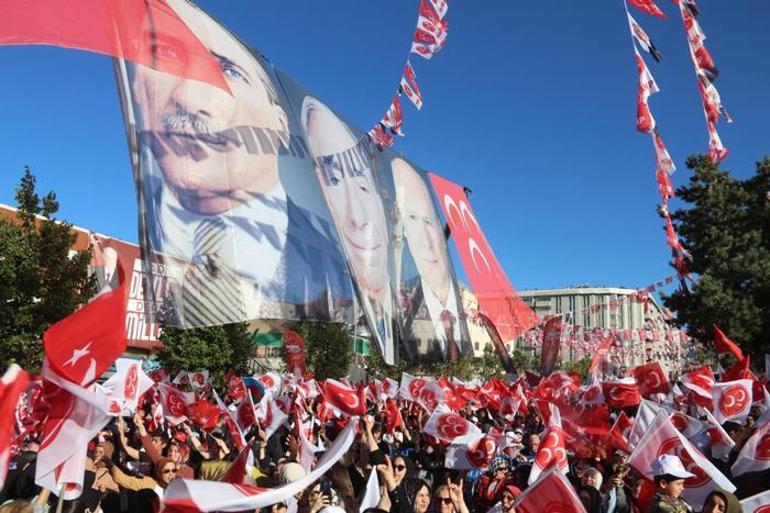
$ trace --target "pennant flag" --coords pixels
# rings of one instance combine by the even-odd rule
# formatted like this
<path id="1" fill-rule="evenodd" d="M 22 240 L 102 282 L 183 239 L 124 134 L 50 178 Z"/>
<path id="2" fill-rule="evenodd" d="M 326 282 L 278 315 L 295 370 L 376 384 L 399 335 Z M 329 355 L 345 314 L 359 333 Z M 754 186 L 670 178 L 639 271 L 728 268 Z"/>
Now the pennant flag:
<path id="1" fill-rule="evenodd" d="M 168 3 L 163 0 L 150 0 L 139 2 L 124 2 L 120 0 L 69 0 L 64 9 L 58 0 L 21 0 L 3 3 L 3 25 L 0 29 L 0 45 L 48 45 L 89 51 L 131 61 L 167 73 L 209 84 L 230 93 L 219 63 Z"/>
<path id="2" fill-rule="evenodd" d="M 731 469 L 733 475 L 738 476 L 748 472 L 753 472 L 762 471 L 770 468 L 770 422 L 766 422 L 755 430 L 745 443 Z"/>
<path id="3" fill-rule="evenodd" d="M 715 324 L 713 326 L 713 330 L 715 345 L 715 349 L 718 354 L 729 353 L 734 355 L 737 360 L 744 360 L 744 355 L 740 347 L 729 339 L 721 329 Z"/>
<path id="4" fill-rule="evenodd" d="M 103 293 L 77 311 L 53 325 L 42 335 L 47 362 L 58 374 L 73 382 L 84 386 L 94 381 L 125 351 L 126 345 L 125 319 L 126 315 L 126 279 L 122 268 L 118 263 L 119 286 L 114 290 Z"/>
<path id="5" fill-rule="evenodd" d="M 645 52 L 649 53 L 657 62 L 660 62 L 662 58 L 662 54 L 657 49 L 648 35 L 636 21 L 628 11 L 627 14 L 631 32 L 634 38 L 639 44 Z"/>
<path id="6" fill-rule="evenodd" d="M 363 388 L 358 390 L 349 387 L 333 379 L 327 379 L 322 388 L 323 395 L 327 403 L 341 413 L 350 416 L 363 416 L 366 412 L 366 405 Z"/>
<path id="7" fill-rule="evenodd" d="M 655 3 L 653 0 L 628 0 L 629 4 L 645 13 L 665 20 L 667 17 L 659 7 Z"/>
<path id="8" fill-rule="evenodd" d="M 541 513 L 545 512 L 568 513 L 586 513 L 585 508 L 576 493 L 574 488 L 560 471 L 554 468 L 542 474 L 540 479 L 522 493 L 517 500 L 514 506 L 516 512 L 527 513 Z"/>
<path id="9" fill-rule="evenodd" d="M 686 470 L 696 476 L 685 480 L 683 493 L 683 497 L 691 504 L 702 504 L 709 493 L 718 488 L 731 492 L 735 491 L 736 487 L 685 437 L 674 427 L 670 420 L 667 412 L 661 410 L 629 458 L 629 464 L 648 479 L 653 480 L 652 462 L 663 454 L 671 454 L 676 456 L 680 459 Z"/>
<path id="10" fill-rule="evenodd" d="M 516 293 L 488 243 L 472 210 L 463 188 L 430 172 L 431 180 L 442 207 L 443 213 L 450 229 L 473 293 L 478 298 L 480 310 L 492 321 L 503 339 L 512 340 L 536 325 L 539 320 L 537 314 L 528 307 Z"/>
<path id="11" fill-rule="evenodd" d="M 744 499 L 740 501 L 741 508 L 743 513 L 770 513 L 770 490 L 768 490 Z"/>
<path id="12" fill-rule="evenodd" d="M 388 133 L 385 130 L 382 124 L 378 123 L 367 133 L 372 142 L 378 146 L 391 146 L 395 141 L 393 137 Z"/>
<path id="13" fill-rule="evenodd" d="M 671 393 L 671 388 L 666 373 L 658 361 L 651 363 L 635 367 L 632 371 L 633 376 L 635 377 L 639 386 L 640 392 L 643 397 L 648 397 L 653 394 L 659 393 L 664 394 Z"/>
<path id="14" fill-rule="evenodd" d="M 453 443 L 467 442 L 481 435 L 481 431 L 477 426 L 451 410 L 442 404 L 437 407 L 428 419 L 422 431 L 444 442 Z"/>
<path id="15" fill-rule="evenodd" d="M 112 395 L 123 402 L 121 415 L 133 415 L 136 411 L 139 398 L 155 384 L 150 377 L 146 375 L 141 366 L 141 362 L 127 358 L 120 358 L 115 362 L 116 372 L 103 385 L 106 389 L 110 390 Z"/>
<path id="16" fill-rule="evenodd" d="M 428 0 L 432 8 L 435 12 L 439 20 L 443 19 L 446 15 L 448 10 L 448 2 L 445 0 Z"/>
<path id="17" fill-rule="evenodd" d="M 349 449 L 355 438 L 355 422 L 348 422 L 345 428 L 337 437 L 311 472 L 298 480 L 276 488 L 257 488 L 212 481 L 177 479 L 171 482 L 164 495 L 164 511 L 171 513 L 188 512 L 192 510 L 204 512 L 221 511 L 226 512 L 251 511 L 282 502 L 304 490 L 328 472 L 331 468 Z"/>
<path id="18" fill-rule="evenodd" d="M 716 419 L 719 424 L 729 421 L 740 423 L 745 421 L 750 411 L 752 404 L 752 389 L 753 381 L 749 379 L 741 379 L 733 381 L 716 383 L 713 387 L 713 406 L 712 411 Z"/>
<path id="19" fill-rule="evenodd" d="M 8 468 L 14 423 L 9 420 L 14 418 L 14 413 L 21 394 L 24 393 L 29 382 L 29 374 L 16 364 L 12 364 L 5 372 L 0 380 L 0 418 L 5 420 L 0 423 L 0 483 L 4 483 Z"/>
<path id="20" fill-rule="evenodd" d="M 431 44 L 439 45 L 443 45 L 447 36 L 447 24 L 445 20 L 438 23 L 435 22 L 428 17 L 420 15 L 418 19 L 416 31 L 422 34 L 420 38 Z"/>
<path id="21" fill-rule="evenodd" d="M 653 143 L 656 153 L 657 169 L 665 171 L 669 175 L 673 173 L 676 169 L 673 161 L 666 147 L 658 130 L 654 129 L 652 133 Z"/>
<path id="22" fill-rule="evenodd" d="M 650 95 L 660 91 L 653 77 L 640 54 L 635 50 L 637 68 L 639 75 L 639 79 L 637 105 L 637 130 L 643 133 L 651 133 L 655 128 L 655 121 L 649 108 L 648 101 Z"/>
<path id="23" fill-rule="evenodd" d="M 399 94 L 396 94 L 393 99 L 391 104 L 385 115 L 380 122 L 383 125 L 391 130 L 391 132 L 401 137 L 405 136 L 401 130 L 403 123 L 403 113 Z"/>
<path id="24" fill-rule="evenodd" d="M 401 90 L 417 109 L 420 110 L 422 106 L 423 102 L 422 96 L 416 81 L 416 76 L 409 60 L 407 60 L 400 84 Z"/>
<path id="25" fill-rule="evenodd" d="M 410 53 L 414 53 L 424 58 L 425 59 L 430 60 L 437 51 L 436 47 L 434 45 L 426 44 L 417 41 L 413 41 L 411 47 Z"/>

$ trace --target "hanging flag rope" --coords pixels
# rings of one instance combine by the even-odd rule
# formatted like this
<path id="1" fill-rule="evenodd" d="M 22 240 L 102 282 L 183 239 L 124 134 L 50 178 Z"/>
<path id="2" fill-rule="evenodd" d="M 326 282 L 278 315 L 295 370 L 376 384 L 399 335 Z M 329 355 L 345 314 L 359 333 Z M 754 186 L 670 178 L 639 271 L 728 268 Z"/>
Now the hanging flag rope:
<path id="1" fill-rule="evenodd" d="M 628 9 L 628 2 L 624 2 L 638 74 L 636 127 L 639 132 L 651 134 L 656 157 L 656 180 L 661 198 L 659 212 L 664 219 L 666 241 L 672 252 L 672 263 L 676 270 L 683 287 L 686 279 L 692 280 L 687 262 L 691 259 L 690 254 L 684 249 L 669 213 L 668 201 L 675 193 L 670 177 L 676 168 L 658 130 L 656 122 L 649 107 L 648 99 L 651 95 L 660 92 L 659 88 L 639 51 L 639 47 L 660 63 L 662 55 L 646 32 L 633 17 Z M 649 14 L 665 19 L 665 15 L 652 1 L 629 0 L 633 6 Z"/>
<path id="2" fill-rule="evenodd" d="M 394 135 L 403 137 L 403 112 L 400 98 L 402 94 L 412 103 L 417 110 L 421 110 L 423 103 L 423 97 L 417 84 L 415 72 L 409 59 L 407 59 L 403 71 L 398 88 L 386 112 L 380 120 L 368 133 L 369 138 L 378 146 L 390 146 L 395 142 Z M 410 55 L 415 54 L 429 60 L 444 47 L 448 33 L 448 26 L 445 18 L 448 8 L 447 0 L 421 0 L 418 18 L 410 49 Z"/>
<path id="3" fill-rule="evenodd" d="M 729 151 L 723 144 L 715 126 L 721 116 L 729 124 L 733 119 L 722 104 L 720 95 L 714 84 L 719 72 L 710 53 L 704 43 L 706 37 L 696 18 L 700 12 L 694 0 L 683 0 L 678 2 L 692 61 L 694 66 L 703 105 L 709 137 L 709 155 L 713 163 L 717 164 L 725 159 Z"/>

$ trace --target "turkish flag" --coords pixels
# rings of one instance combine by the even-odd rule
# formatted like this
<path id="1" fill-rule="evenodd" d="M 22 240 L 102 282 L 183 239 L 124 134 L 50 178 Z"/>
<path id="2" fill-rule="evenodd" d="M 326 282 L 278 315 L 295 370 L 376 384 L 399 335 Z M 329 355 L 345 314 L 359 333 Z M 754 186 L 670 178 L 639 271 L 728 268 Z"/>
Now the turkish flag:
<path id="1" fill-rule="evenodd" d="M 633 426 L 633 421 L 626 415 L 624 411 L 621 411 L 609 432 L 609 439 L 611 444 L 618 449 L 629 453 L 628 438 Z"/>
<path id="2" fill-rule="evenodd" d="M 748 379 L 739 380 L 717 383 L 713 386 L 713 401 L 712 412 L 717 421 L 721 424 L 727 421 L 732 421 L 740 423 L 744 422 L 750 411 L 752 404 L 752 391 L 753 381 Z"/>
<path id="3" fill-rule="evenodd" d="M 671 388 L 665 372 L 660 363 L 661 362 L 655 362 L 635 367 L 631 372 L 636 379 L 642 396 L 647 397 L 653 394 L 658 393 L 667 394 L 671 392 Z"/>
<path id="4" fill-rule="evenodd" d="M 385 429 L 387 433 L 393 434 L 397 428 L 406 426 L 405 425 L 402 414 L 395 400 L 391 399 L 388 399 L 385 404 L 384 412 L 385 422 Z"/>
<path id="5" fill-rule="evenodd" d="M 26 389 L 29 379 L 29 374 L 16 364 L 12 364 L 5 372 L 0 381 L 0 418 L 7 419 L 0 423 L 0 483 L 4 483 L 8 467 L 10 456 L 10 448 L 14 423 L 11 419 L 14 419 L 14 413 L 20 396 Z"/>
<path id="6" fill-rule="evenodd" d="M 126 349 L 126 331 L 125 327 L 126 307 L 126 279 L 122 267 L 118 263 L 119 286 L 114 290 L 103 293 L 77 311 L 53 325 L 44 333 L 43 337 L 46 359 L 53 370 L 71 382 L 84 386 L 94 382 Z"/>
<path id="7" fill-rule="evenodd" d="M 515 504 L 515 511 L 523 513 L 586 513 L 585 508 L 576 493 L 573 487 L 560 471 L 553 469 L 542 474 L 539 480 L 529 487 L 520 495 Z"/>
<path id="8" fill-rule="evenodd" d="M 431 180 L 442 207 L 443 213 L 453 236 L 462 264 L 471 286 L 472 291 L 479 301 L 480 310 L 490 319 L 503 340 L 512 340 L 539 323 L 538 315 L 525 304 L 517 294 L 494 254 L 480 227 L 462 187 L 430 173 Z"/>
<path id="9" fill-rule="evenodd" d="M 662 19 L 668 19 L 664 12 L 657 6 L 653 0 L 628 0 L 629 4 L 647 14 L 658 17 Z"/>
<path id="10" fill-rule="evenodd" d="M 134 1 L 112 0 L 16 0 L 3 2 L 2 14 L 3 22 L 0 28 L 0 45 L 49 45 L 90 51 L 127 60 L 184 78 L 201 81 L 230 92 L 218 62 L 168 3 L 179 5 L 177 1 L 155 0 Z"/>
<path id="11" fill-rule="evenodd" d="M 714 323 L 713 328 L 714 339 L 715 345 L 715 349 L 718 354 L 727 353 L 731 353 L 740 361 L 744 359 L 744 355 L 740 347 L 728 338 L 722 330 Z"/>
<path id="12" fill-rule="evenodd" d="M 602 387 L 607 404 L 611 407 L 619 409 L 638 405 L 641 401 L 641 394 L 639 388 L 632 378 L 625 378 L 621 380 L 609 382 L 603 382 Z"/>
<path id="13" fill-rule="evenodd" d="M 187 416 L 199 427 L 206 430 L 211 430 L 215 428 L 220 414 L 219 408 L 215 405 L 205 400 L 201 399 L 187 405 L 186 410 Z"/>
<path id="14" fill-rule="evenodd" d="M 338 381 L 328 378 L 322 387 L 322 392 L 327 403 L 334 408 L 345 415 L 352 416 L 363 416 L 366 412 L 366 403 L 363 388 L 357 390 L 346 386 Z"/>

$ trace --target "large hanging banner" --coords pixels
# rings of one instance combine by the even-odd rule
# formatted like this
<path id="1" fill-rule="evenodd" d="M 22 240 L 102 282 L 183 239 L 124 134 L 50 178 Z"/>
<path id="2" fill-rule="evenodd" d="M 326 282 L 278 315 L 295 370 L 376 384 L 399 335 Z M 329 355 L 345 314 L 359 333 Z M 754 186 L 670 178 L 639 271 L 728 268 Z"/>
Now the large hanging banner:
<path id="1" fill-rule="evenodd" d="M 195 6 L 183 0 L 167 2 L 218 62 L 231 93 L 202 81 L 182 78 L 190 74 L 168 74 L 134 62 L 117 61 L 118 78 L 134 166 L 139 206 L 140 237 L 148 298 L 161 305 L 158 313 L 166 323 L 187 327 L 214 325 L 257 319 L 307 319 L 344 322 L 366 329 L 388 364 L 399 358 L 399 340 L 416 315 L 400 301 L 404 288 L 418 285 L 432 292 L 425 301 L 435 336 L 421 349 L 407 343 L 407 356 L 462 354 L 469 346 L 457 286 L 443 239 L 432 248 L 433 254 L 416 253 L 415 231 L 400 221 L 408 215 L 439 225 L 424 173 L 389 151 L 378 149 L 363 132 L 351 125 L 321 100 L 305 90 Z M 419 211 L 399 213 L 396 177 L 405 184 L 414 179 L 424 189 L 410 192 L 423 195 Z M 170 39 L 157 42 L 153 51 L 168 53 L 184 51 Z M 415 260 L 425 259 L 434 267 Z"/>
<path id="2" fill-rule="evenodd" d="M 514 340 L 521 334 L 539 323 L 538 315 L 526 305 L 516 293 L 488 243 L 473 213 L 466 195 L 462 187 L 430 172 L 429 175 L 455 242 L 466 275 L 479 302 L 480 309 L 493 323 L 504 340 Z"/>

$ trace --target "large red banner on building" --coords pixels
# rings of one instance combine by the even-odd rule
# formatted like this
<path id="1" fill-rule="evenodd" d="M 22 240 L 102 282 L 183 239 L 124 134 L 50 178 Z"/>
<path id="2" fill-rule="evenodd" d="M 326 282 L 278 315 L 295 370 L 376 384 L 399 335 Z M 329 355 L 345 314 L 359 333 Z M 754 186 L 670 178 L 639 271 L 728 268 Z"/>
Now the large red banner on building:
<path id="1" fill-rule="evenodd" d="M 430 177 L 441 207 L 454 239 L 464 270 L 474 294 L 479 302 L 480 309 L 494 324 L 503 339 L 510 340 L 517 338 L 520 334 L 539 323 L 539 318 L 518 296 L 489 245 L 473 213 L 466 195 L 462 187 L 430 172 Z"/>

